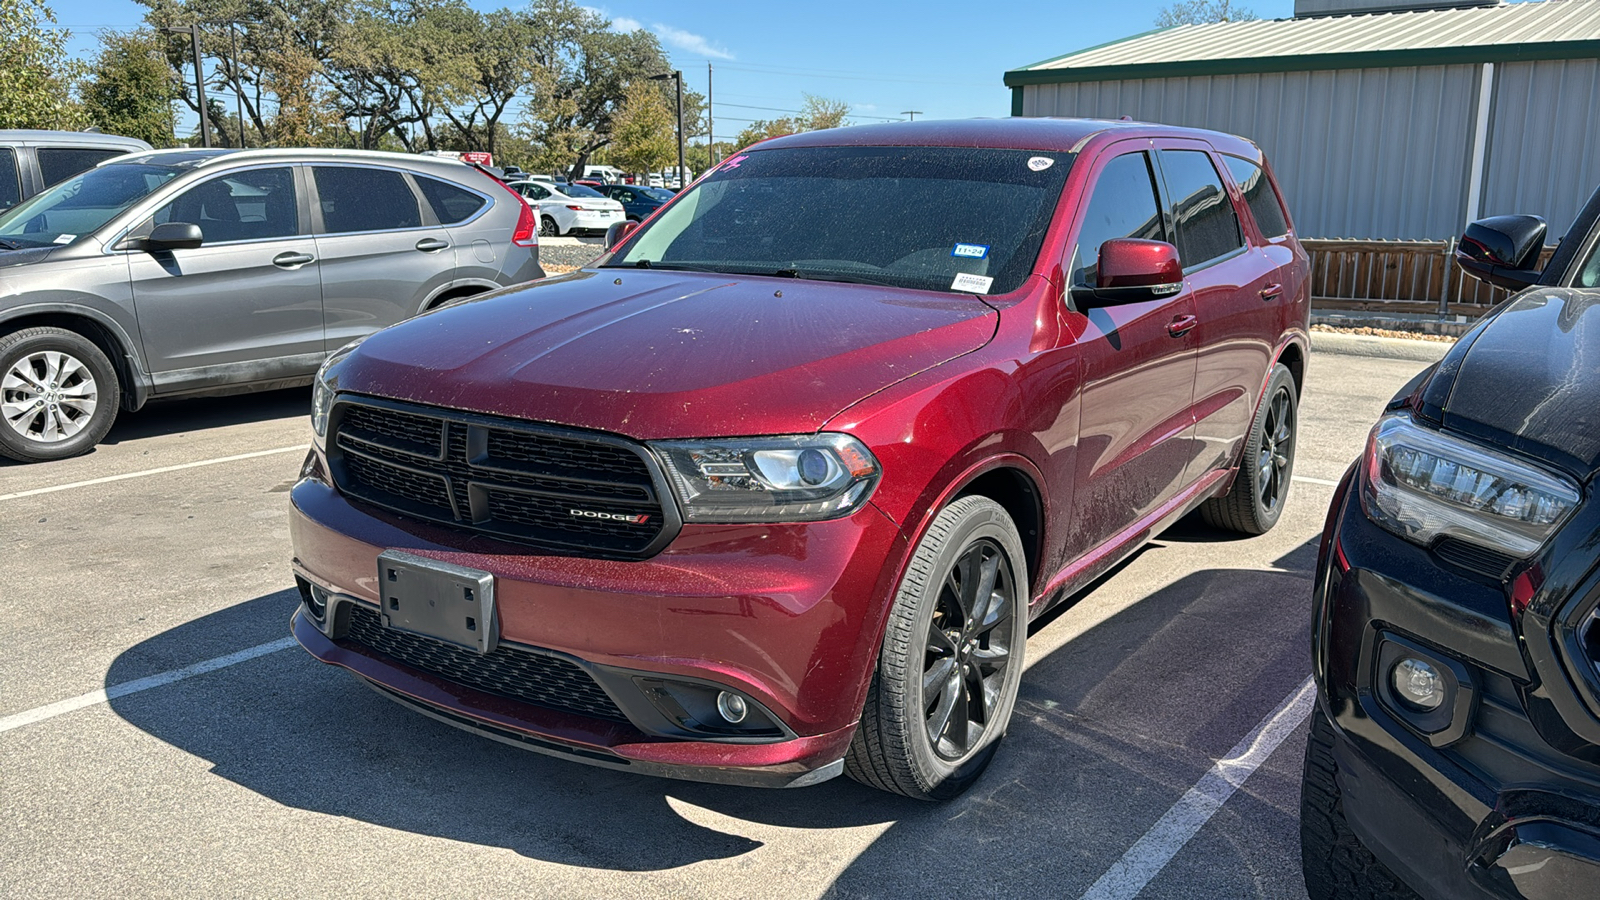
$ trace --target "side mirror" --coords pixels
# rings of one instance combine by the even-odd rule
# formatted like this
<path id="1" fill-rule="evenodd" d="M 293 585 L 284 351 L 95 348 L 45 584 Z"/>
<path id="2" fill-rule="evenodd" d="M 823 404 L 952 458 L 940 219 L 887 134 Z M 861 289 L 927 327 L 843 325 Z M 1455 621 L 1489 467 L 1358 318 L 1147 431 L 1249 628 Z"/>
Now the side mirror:
<path id="1" fill-rule="evenodd" d="M 609 251 L 628 238 L 638 227 L 640 223 L 629 220 L 621 222 L 613 223 L 607 230 L 605 237 L 605 248 Z"/>
<path id="2" fill-rule="evenodd" d="M 1183 272 L 1177 249 L 1168 242 L 1137 239 L 1114 239 L 1102 243 L 1098 257 L 1096 285 L 1091 288 L 1081 287 L 1074 290 L 1074 298 L 1086 307 L 1102 307 L 1170 297 L 1182 290 Z"/>
<path id="3" fill-rule="evenodd" d="M 1457 263 L 1469 274 L 1489 284 L 1514 290 L 1520 290 L 1537 283 L 1541 277 L 1538 261 L 1547 231 L 1547 223 L 1538 216 L 1516 215 L 1491 217 L 1470 223 L 1460 240 L 1455 255 Z"/>
<path id="4" fill-rule="evenodd" d="M 196 224 L 176 222 L 169 222 L 156 225 L 144 242 L 144 249 L 149 250 L 162 250 L 191 249 L 200 247 L 204 240 L 201 228 Z"/>

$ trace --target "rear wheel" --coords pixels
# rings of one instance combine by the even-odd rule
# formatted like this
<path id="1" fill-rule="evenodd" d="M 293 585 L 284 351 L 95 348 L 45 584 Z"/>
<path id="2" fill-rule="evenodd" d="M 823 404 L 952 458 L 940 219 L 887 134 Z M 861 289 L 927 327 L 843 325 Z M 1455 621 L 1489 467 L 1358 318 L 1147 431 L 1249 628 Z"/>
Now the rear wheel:
<path id="1" fill-rule="evenodd" d="M 78 455 L 94 447 L 105 436 L 117 414 L 120 389 L 115 371 L 107 357 L 95 344 L 76 332 L 54 327 L 27 328 L 0 338 L 0 455 L 24 462 L 48 461 Z"/>
<path id="2" fill-rule="evenodd" d="M 1310 900 L 1419 900 L 1416 894 L 1405 885 L 1362 844 L 1347 823 L 1337 782 L 1337 764 L 1333 753 L 1334 729 L 1319 703 L 1313 710 L 1303 776 L 1300 820 L 1302 866 L 1305 883 Z"/>
<path id="3" fill-rule="evenodd" d="M 1257 410 L 1234 483 L 1226 495 L 1206 501 L 1200 508 L 1201 515 L 1209 525 L 1249 535 L 1260 535 L 1270 530 L 1280 517 L 1290 490 L 1297 434 L 1297 395 L 1293 376 L 1286 367 L 1277 364 Z"/>
<path id="4" fill-rule="evenodd" d="M 915 551 L 895 599 L 861 721 L 845 761 L 845 771 L 852 779 L 879 789 L 923 800 L 947 800 L 965 791 L 989 765 L 1011 717 L 1022 675 L 1029 592 L 1022 545 L 1015 526 L 1003 507 L 986 497 L 972 496 L 956 500 L 938 515 Z"/>
<path id="5" fill-rule="evenodd" d="M 553 218 L 545 215 L 541 220 L 539 235 L 543 237 L 553 237 L 559 235 L 559 227 Z"/>

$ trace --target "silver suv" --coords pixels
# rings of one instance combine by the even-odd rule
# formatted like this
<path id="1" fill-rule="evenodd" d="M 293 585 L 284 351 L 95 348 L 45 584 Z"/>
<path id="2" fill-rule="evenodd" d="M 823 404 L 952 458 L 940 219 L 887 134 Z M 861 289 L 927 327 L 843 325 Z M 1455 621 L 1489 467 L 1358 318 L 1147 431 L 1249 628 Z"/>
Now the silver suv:
<path id="1" fill-rule="evenodd" d="M 107 433 L 119 407 L 135 411 L 148 400 L 250 391 L 307 384 L 329 352 L 392 323 L 465 296 L 541 277 L 534 215 L 521 198 L 491 176 L 458 161 L 388 153 L 312 150 L 170 150 L 125 155 L 62 182 L 0 216 L 0 455 L 23 461 L 57 460 L 89 450 Z"/>

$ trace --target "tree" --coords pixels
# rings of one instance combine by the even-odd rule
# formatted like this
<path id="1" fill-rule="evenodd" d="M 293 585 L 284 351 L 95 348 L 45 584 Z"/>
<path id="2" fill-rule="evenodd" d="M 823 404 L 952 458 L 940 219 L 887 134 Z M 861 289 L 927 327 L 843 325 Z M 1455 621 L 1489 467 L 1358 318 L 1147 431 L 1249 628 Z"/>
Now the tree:
<path id="1" fill-rule="evenodd" d="M 80 89 L 84 113 L 92 124 L 105 132 L 141 139 L 156 147 L 171 146 L 174 140 L 175 120 L 172 104 L 179 96 L 163 53 L 164 43 L 152 32 L 143 29 L 127 33 L 103 32 L 100 37 L 101 49 Z"/>
<path id="2" fill-rule="evenodd" d="M 612 143 L 608 149 L 608 158 L 616 165 L 630 172 L 639 173 L 659 170 L 676 161 L 675 116 L 664 101 L 657 86 L 650 81 L 639 81 L 630 85 L 613 121 Z"/>
<path id="3" fill-rule="evenodd" d="M 78 129 L 86 122 L 81 107 L 72 99 L 70 87 L 82 71 L 81 65 L 68 56 L 66 46 L 71 33 L 56 26 L 56 18 L 45 0 L 0 0 L 0 79 L 0 128 Z"/>
<path id="4" fill-rule="evenodd" d="M 847 103 L 805 93 L 801 112 L 791 117 L 757 121 L 742 130 L 735 142 L 742 149 L 763 139 L 807 131 L 841 127 L 850 124 L 847 117 L 851 109 Z"/>
<path id="5" fill-rule="evenodd" d="M 1233 0 L 1179 0 L 1159 12 L 1155 23 L 1158 28 L 1169 28 L 1181 25 L 1203 24 L 1223 22 L 1255 20 L 1260 17 L 1253 11 L 1235 4 Z"/>

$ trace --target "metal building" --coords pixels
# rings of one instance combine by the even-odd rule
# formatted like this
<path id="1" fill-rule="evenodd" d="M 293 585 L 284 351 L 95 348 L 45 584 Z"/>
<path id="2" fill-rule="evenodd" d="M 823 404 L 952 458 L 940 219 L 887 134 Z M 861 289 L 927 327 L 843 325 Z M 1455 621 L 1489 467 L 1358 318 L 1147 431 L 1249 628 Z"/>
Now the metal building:
<path id="1" fill-rule="evenodd" d="M 1273 165 L 1302 236 L 1315 238 L 1444 239 L 1460 233 L 1465 222 L 1484 215 L 1536 213 L 1550 220 L 1552 240 L 1563 233 L 1600 180 L 1600 0 L 1558 0 L 1487 6 L 1473 0 L 1397 3 L 1393 0 L 1297 0 L 1294 19 L 1184 26 L 1143 34 L 1008 71 L 1013 116 L 1121 117 L 1214 129 L 1250 137 L 1263 147 Z"/>

